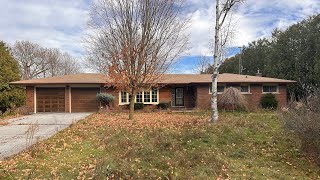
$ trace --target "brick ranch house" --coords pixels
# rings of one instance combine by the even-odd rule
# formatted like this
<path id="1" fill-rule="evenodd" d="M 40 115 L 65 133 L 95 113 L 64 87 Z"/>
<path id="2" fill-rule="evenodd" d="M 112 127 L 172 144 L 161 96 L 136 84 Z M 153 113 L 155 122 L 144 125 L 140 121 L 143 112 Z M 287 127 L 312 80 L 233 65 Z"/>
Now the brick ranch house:
<path id="1" fill-rule="evenodd" d="M 37 79 L 19 81 L 10 83 L 13 85 L 22 86 L 26 88 L 26 105 L 30 111 L 35 113 L 40 112 L 93 112 L 98 110 L 100 106 L 96 99 L 96 95 L 101 92 L 111 94 L 115 97 L 113 108 L 118 109 L 126 108 L 129 103 L 129 96 L 126 92 L 122 92 L 110 86 L 106 86 L 108 79 L 105 75 L 99 74 L 75 74 L 56 77 Z M 153 107 L 161 102 L 170 103 L 172 107 L 194 109 L 209 109 L 211 98 L 211 74 L 166 74 L 159 82 L 161 88 L 148 90 L 139 93 L 135 98 L 136 102 L 140 102 Z M 229 87 L 236 87 L 245 95 L 251 107 L 255 108 L 259 107 L 261 97 L 266 93 L 274 93 L 279 103 L 280 107 L 285 107 L 287 102 L 287 85 L 296 81 L 294 81 L 257 76 L 253 76 L 232 74 L 219 74 L 218 79 L 218 98 Z"/>

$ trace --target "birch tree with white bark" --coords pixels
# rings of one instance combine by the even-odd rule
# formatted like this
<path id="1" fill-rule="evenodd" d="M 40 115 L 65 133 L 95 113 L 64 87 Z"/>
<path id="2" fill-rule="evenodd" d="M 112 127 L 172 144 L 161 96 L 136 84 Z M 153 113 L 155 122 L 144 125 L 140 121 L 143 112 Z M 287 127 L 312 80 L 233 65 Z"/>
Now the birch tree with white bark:
<path id="1" fill-rule="evenodd" d="M 219 67 L 221 60 L 223 56 L 223 49 L 227 43 L 231 36 L 232 32 L 230 29 L 231 25 L 231 19 L 230 18 L 228 23 L 226 23 L 228 18 L 231 14 L 232 10 L 236 7 L 235 6 L 244 1 L 245 0 L 216 0 L 216 12 L 215 25 L 214 48 L 214 62 L 213 66 L 212 83 L 212 90 L 211 105 L 212 113 L 211 117 L 210 122 L 215 122 L 217 121 L 219 116 L 218 113 L 218 105 L 217 98 L 218 92 L 217 94 L 218 81 Z"/>

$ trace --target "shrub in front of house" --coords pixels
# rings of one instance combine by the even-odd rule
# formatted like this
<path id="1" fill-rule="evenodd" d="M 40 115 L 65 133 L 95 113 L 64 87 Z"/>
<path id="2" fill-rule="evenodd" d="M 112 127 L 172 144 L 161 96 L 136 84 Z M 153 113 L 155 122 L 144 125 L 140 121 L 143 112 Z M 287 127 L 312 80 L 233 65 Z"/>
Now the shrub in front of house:
<path id="1" fill-rule="evenodd" d="M 158 109 L 162 109 L 165 110 L 169 108 L 170 108 L 170 103 L 168 102 L 160 102 L 157 106 Z"/>
<path id="2" fill-rule="evenodd" d="M 233 111 L 237 110 L 242 111 L 249 111 L 248 104 L 248 103 L 244 95 L 242 94 L 241 93 L 239 89 L 232 87 L 231 87 L 227 89 L 226 90 L 222 95 L 218 102 L 219 107 L 225 110 L 229 110 Z"/>
<path id="3" fill-rule="evenodd" d="M 261 98 L 260 103 L 262 108 L 265 109 L 277 109 L 278 105 L 278 102 L 274 94 L 268 93 L 269 94 L 264 94 Z"/>
<path id="4" fill-rule="evenodd" d="M 144 108 L 144 104 L 142 103 L 135 103 L 134 105 L 134 109 L 137 110 L 142 110 Z"/>
<path id="5" fill-rule="evenodd" d="M 109 107 L 112 102 L 114 101 L 115 97 L 110 94 L 102 93 L 98 93 L 96 97 L 99 102 L 102 103 L 103 106 Z"/>

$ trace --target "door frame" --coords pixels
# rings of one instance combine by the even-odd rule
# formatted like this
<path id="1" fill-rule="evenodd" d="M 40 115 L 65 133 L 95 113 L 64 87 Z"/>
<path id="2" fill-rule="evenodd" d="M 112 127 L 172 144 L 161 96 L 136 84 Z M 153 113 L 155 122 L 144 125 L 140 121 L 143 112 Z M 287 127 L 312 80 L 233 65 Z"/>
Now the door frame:
<path id="1" fill-rule="evenodd" d="M 175 87 L 175 92 L 174 90 L 175 96 L 174 95 L 175 98 L 175 107 L 184 107 L 185 105 L 185 98 L 184 87 Z M 183 101 L 182 105 L 177 105 L 177 89 L 182 89 L 182 103 Z"/>

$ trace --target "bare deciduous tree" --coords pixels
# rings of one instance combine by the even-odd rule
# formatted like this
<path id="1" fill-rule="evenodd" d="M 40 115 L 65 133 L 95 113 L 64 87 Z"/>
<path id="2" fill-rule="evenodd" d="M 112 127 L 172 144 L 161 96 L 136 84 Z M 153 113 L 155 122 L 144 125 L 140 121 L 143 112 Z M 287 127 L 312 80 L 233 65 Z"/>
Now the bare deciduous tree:
<path id="1" fill-rule="evenodd" d="M 219 72 L 218 70 L 219 66 L 219 62 L 221 61 L 222 57 L 223 48 L 226 44 L 229 38 L 230 34 L 230 23 L 227 24 L 227 26 L 224 26 L 227 18 L 230 13 L 235 6 L 241 2 L 245 1 L 243 0 L 216 0 L 216 10 L 215 27 L 214 48 L 214 62 L 213 66 L 212 85 L 212 90 L 211 107 L 212 109 L 211 122 L 215 122 L 219 119 L 218 118 L 217 91 L 217 80 Z"/>
<path id="2" fill-rule="evenodd" d="M 60 57 L 60 51 L 57 49 L 45 49 L 43 55 L 44 61 L 47 63 L 43 64 L 46 66 L 43 68 L 48 69 L 43 73 L 43 77 L 50 77 L 57 76 L 59 71 L 60 65 L 59 59 Z"/>
<path id="3" fill-rule="evenodd" d="M 131 95 L 129 119 L 133 119 L 135 97 L 138 92 L 144 89 L 149 89 L 154 87 L 163 73 L 167 71 L 173 60 L 177 58 L 186 48 L 188 40 L 184 33 L 188 24 L 188 20 L 179 13 L 182 11 L 183 0 L 120 0 L 116 1 L 112 0 L 98 0 L 93 6 L 89 26 L 94 33 L 88 36 L 87 40 L 91 47 L 99 50 L 98 52 L 108 64 L 108 75 L 117 89 L 128 92 Z"/>
<path id="4" fill-rule="evenodd" d="M 207 56 L 200 56 L 197 63 L 195 68 L 196 68 L 197 73 L 204 74 L 209 74 L 209 72 L 208 72 L 210 68 L 211 65 L 210 64 L 211 58 Z"/>
<path id="5" fill-rule="evenodd" d="M 85 59 L 86 61 L 86 67 L 87 67 L 92 70 L 99 73 L 103 74 L 107 74 L 108 70 L 109 64 L 108 65 L 109 62 L 105 60 L 105 59 L 102 55 L 101 50 L 97 50 L 96 48 L 92 49 L 89 48 L 91 47 L 87 47 L 88 54 Z"/>
<path id="6" fill-rule="evenodd" d="M 59 61 L 59 65 L 60 67 L 57 75 L 61 75 L 76 74 L 81 72 L 81 67 L 77 59 L 74 58 L 74 57 L 67 53 L 61 53 L 60 56 Z"/>
<path id="7" fill-rule="evenodd" d="M 43 57 L 44 55 L 44 49 L 40 46 L 38 44 L 32 43 L 28 41 L 19 41 L 14 44 L 12 51 L 13 49 L 13 54 L 16 60 L 18 61 L 21 72 L 22 78 L 23 80 L 35 78 L 46 71 L 46 63 Z"/>
<path id="8" fill-rule="evenodd" d="M 47 77 L 51 77 L 61 75 L 74 74 L 80 72 L 80 66 L 78 62 L 70 55 L 66 53 L 62 53 L 60 50 L 56 49 L 44 48 L 37 44 L 27 41 L 17 41 L 12 48 L 12 52 L 16 60 L 18 61 L 23 80 L 29 79 Z"/>

